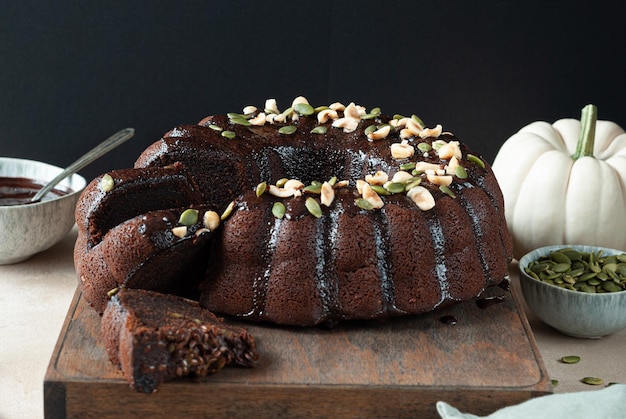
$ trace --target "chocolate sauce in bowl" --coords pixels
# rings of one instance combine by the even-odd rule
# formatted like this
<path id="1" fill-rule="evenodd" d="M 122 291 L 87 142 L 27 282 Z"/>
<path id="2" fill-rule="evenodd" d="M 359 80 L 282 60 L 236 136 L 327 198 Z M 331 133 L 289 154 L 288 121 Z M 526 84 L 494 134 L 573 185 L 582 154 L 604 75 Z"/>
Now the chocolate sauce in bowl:
<path id="1" fill-rule="evenodd" d="M 45 184 L 45 182 L 27 178 L 17 177 L 0 177 L 0 206 L 7 206 L 22 205 L 31 203 L 31 199 Z M 70 188 L 61 189 L 57 186 L 51 191 L 43 197 L 42 201 L 48 201 L 71 193 Z"/>

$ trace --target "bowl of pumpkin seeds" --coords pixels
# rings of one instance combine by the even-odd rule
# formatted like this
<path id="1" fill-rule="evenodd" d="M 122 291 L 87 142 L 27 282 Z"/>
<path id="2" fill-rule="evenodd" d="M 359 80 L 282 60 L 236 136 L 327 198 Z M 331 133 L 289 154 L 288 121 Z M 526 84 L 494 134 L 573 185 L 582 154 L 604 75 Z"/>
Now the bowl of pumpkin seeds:
<path id="1" fill-rule="evenodd" d="M 576 245 L 556 245 L 542 247 L 528 253 L 519 260 L 520 284 L 524 298 L 530 308 L 542 321 L 567 335 L 582 338 L 599 338 L 616 332 L 626 327 L 626 251 L 594 246 Z"/>

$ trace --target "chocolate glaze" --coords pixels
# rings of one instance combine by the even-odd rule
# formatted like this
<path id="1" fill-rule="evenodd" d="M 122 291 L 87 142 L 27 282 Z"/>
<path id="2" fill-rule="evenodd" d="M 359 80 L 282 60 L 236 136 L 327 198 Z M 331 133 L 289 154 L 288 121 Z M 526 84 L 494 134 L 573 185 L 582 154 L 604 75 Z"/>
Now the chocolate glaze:
<path id="1" fill-rule="evenodd" d="M 30 204 L 32 199 L 35 195 L 45 184 L 45 182 L 33 179 L 20 177 L 0 177 L 0 206 L 10 206 Z M 57 187 L 44 196 L 41 201 L 48 201 L 73 192 L 68 188 L 62 190 Z"/>

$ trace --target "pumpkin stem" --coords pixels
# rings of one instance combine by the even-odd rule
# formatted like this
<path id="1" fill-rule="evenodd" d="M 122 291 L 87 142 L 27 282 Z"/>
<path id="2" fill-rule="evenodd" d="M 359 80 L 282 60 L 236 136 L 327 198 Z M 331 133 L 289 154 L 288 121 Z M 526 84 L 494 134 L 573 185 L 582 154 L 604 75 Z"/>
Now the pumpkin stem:
<path id="1" fill-rule="evenodd" d="M 597 107 L 591 104 L 587 104 L 582 110 L 581 115 L 581 127 L 576 150 L 572 158 L 576 160 L 581 157 L 588 156 L 593 157 L 597 116 Z"/>

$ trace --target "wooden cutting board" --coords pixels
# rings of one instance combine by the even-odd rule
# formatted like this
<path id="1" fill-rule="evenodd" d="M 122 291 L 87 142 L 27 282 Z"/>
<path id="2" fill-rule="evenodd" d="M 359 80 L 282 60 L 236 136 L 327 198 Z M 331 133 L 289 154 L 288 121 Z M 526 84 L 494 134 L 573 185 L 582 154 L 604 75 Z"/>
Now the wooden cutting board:
<path id="1" fill-rule="evenodd" d="M 252 324 L 246 326 L 256 338 L 261 359 L 254 369 L 227 368 L 201 382 L 184 379 L 163 384 L 157 393 L 147 395 L 133 391 L 108 359 L 99 335 L 100 319 L 77 291 L 50 361 L 44 383 L 44 406 L 46 418 L 77 417 L 197 417 L 311 418 L 322 417 L 438 417 L 434 404 L 441 399 L 464 411 L 484 416 L 502 407 L 552 392 L 550 381 L 526 318 L 517 300 L 510 292 L 497 287 L 488 290 L 483 297 L 504 300 L 481 309 L 475 300 L 420 316 L 393 319 L 384 323 L 368 322 L 347 323 L 330 330 L 319 328 L 292 328 Z M 456 325 L 441 321 L 454 317 Z"/>

